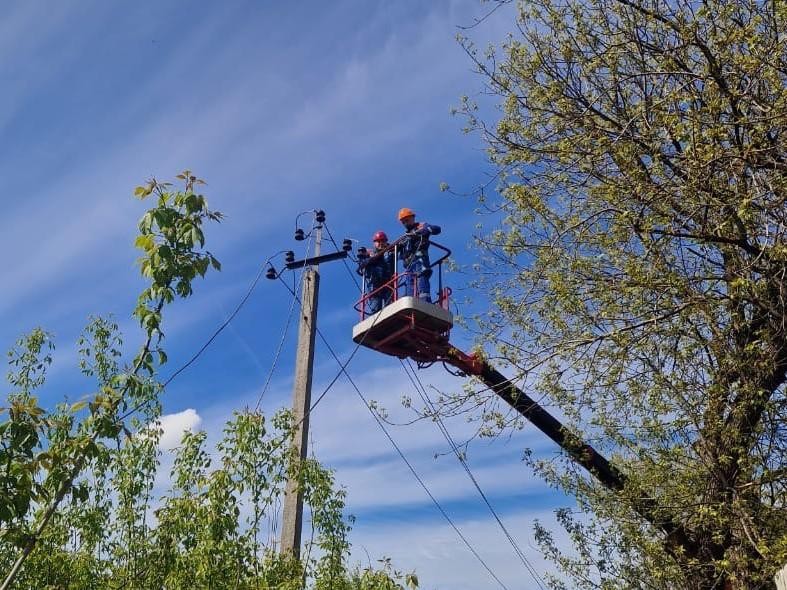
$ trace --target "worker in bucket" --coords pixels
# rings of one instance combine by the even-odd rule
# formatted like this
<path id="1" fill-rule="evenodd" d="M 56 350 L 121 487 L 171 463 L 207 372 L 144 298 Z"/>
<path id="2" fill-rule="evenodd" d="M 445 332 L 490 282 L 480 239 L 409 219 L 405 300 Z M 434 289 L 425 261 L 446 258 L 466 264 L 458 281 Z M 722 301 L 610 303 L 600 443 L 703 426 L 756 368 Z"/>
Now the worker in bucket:
<path id="1" fill-rule="evenodd" d="M 387 235 L 382 231 L 377 231 L 373 237 L 373 250 L 370 254 L 363 249 L 359 255 L 357 273 L 364 277 L 365 294 L 367 295 L 367 313 L 375 314 L 391 301 L 393 286 L 384 287 L 391 279 L 394 273 L 394 264 L 393 253 L 389 248 Z"/>
<path id="2" fill-rule="evenodd" d="M 403 263 L 403 267 L 406 274 L 404 282 L 404 296 L 413 296 L 417 295 L 419 299 L 431 303 L 430 284 L 429 279 L 432 273 L 430 266 L 428 250 L 430 243 L 429 239 L 430 235 L 437 235 L 441 233 L 441 227 L 434 225 L 416 222 L 414 211 L 406 207 L 399 210 L 398 217 L 406 232 L 400 252 Z"/>

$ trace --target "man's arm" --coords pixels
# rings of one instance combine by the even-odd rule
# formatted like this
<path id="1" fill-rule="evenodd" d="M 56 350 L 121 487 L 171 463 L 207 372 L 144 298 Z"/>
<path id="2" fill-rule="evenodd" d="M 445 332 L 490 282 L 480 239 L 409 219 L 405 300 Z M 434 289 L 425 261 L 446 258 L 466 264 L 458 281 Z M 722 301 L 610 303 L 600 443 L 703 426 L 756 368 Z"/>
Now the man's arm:
<path id="1" fill-rule="evenodd" d="M 420 223 L 418 228 L 416 232 L 422 235 L 439 235 L 441 232 L 441 227 L 436 225 L 425 223 Z"/>

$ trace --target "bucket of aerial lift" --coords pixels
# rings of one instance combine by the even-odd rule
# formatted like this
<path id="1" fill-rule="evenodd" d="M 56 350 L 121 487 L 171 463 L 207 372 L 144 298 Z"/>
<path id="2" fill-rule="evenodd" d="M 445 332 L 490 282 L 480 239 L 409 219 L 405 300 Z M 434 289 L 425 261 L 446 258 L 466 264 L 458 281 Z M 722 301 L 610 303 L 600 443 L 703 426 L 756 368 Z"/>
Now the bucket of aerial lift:
<path id="1" fill-rule="evenodd" d="M 433 346 L 447 342 L 449 332 L 453 324 L 453 316 L 449 311 L 438 305 L 410 296 L 400 298 L 386 306 L 380 311 L 367 317 L 353 327 L 353 338 L 354 342 L 386 354 L 403 358 L 410 357 L 417 360 L 426 355 Z"/>
<path id="2" fill-rule="evenodd" d="M 442 264 L 451 252 L 447 248 L 433 242 L 432 246 L 444 253 L 429 268 L 437 275 L 438 287 L 436 304 L 420 298 L 418 274 L 407 271 L 396 273 L 385 283 L 370 292 L 365 292 L 354 308 L 359 311 L 361 321 L 354 326 L 352 335 L 354 342 L 382 353 L 402 358 L 411 358 L 420 362 L 434 362 L 447 347 L 450 331 L 453 325 L 453 317 L 449 310 L 451 289 L 442 285 Z M 385 300 L 383 308 L 375 313 L 366 312 L 372 302 Z M 397 264 L 400 239 L 389 246 L 388 250 L 393 250 L 395 268 Z M 410 294 L 402 296 L 405 285 L 411 285 Z"/>

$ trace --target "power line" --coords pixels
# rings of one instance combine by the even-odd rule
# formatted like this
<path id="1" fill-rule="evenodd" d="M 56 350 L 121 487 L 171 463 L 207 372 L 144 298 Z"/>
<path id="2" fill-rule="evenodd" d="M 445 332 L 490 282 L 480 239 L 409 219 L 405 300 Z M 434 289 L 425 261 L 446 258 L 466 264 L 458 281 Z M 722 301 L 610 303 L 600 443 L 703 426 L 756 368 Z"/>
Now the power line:
<path id="1" fill-rule="evenodd" d="M 480 495 L 522 563 L 537 585 L 543 590 L 543 583 L 534 567 L 529 561 L 505 526 L 478 483 L 467 462 L 463 457 L 428 396 L 427 392 L 414 369 L 410 366 L 411 375 L 402 359 L 398 359 L 408 377 L 424 403 L 430 408 L 441 432 Z M 357 277 L 353 274 L 345 260 L 344 265 L 356 286 L 360 289 Z M 338 249 L 339 247 L 326 222 L 324 226 L 333 245 Z"/>
<path id="2" fill-rule="evenodd" d="M 244 296 L 237 305 L 233 311 L 212 334 L 199 350 L 185 363 L 179 368 L 160 386 L 164 388 L 170 383 L 181 373 L 197 360 L 201 355 L 211 344 L 215 339 L 232 321 L 248 300 L 262 276 L 264 270 L 273 258 L 285 252 L 279 251 L 264 262 L 257 273 Z"/>
<path id="3" fill-rule="evenodd" d="M 276 350 L 272 363 L 261 392 L 255 406 L 255 412 L 259 409 L 263 398 L 269 386 L 278 363 L 279 358 L 284 346 L 293 315 L 295 305 L 298 301 L 298 297 L 292 297 L 290 307 L 284 329 Z M 310 249 L 313 238 L 311 232 L 306 246 L 304 258 L 306 258 Z M 298 281 L 299 286 L 303 283 L 306 267 L 304 266 L 300 273 Z M 298 293 L 294 284 L 293 289 L 293 293 Z"/>
<path id="4" fill-rule="evenodd" d="M 538 586 L 543 590 L 543 584 L 538 573 L 529 561 L 505 526 L 478 483 L 469 466 L 462 456 L 444 424 L 432 405 L 423 386 L 412 367 L 413 375 L 420 386 L 421 390 L 410 375 L 402 359 L 399 360 L 408 377 L 425 404 L 429 405 L 441 431 L 487 506 L 504 533 L 515 552 L 527 570 Z M 353 281 L 359 289 L 361 289 L 357 279 L 350 269 L 345 259 L 344 264 Z M 324 225 L 330 240 L 338 250 L 338 245 L 326 223 Z M 374 413 L 375 418 L 383 429 L 385 428 Z M 407 462 L 406 458 L 402 458 Z"/>
<path id="5" fill-rule="evenodd" d="M 264 396 L 270 384 L 276 368 L 279 358 L 284 346 L 294 312 L 296 299 L 292 298 L 285 325 L 272 362 L 256 404 L 255 405 L 255 411 L 258 410 L 262 402 Z"/>
<path id="6" fill-rule="evenodd" d="M 281 250 L 266 259 L 255 276 L 245 294 L 233 311 L 211 335 L 192 357 L 165 380 L 160 386 L 162 390 L 199 358 L 218 336 L 233 320 L 248 300 L 256 287 L 264 271 L 273 259 L 287 251 Z M 286 324 L 270 370 L 255 408 L 257 410 L 271 380 L 281 352 L 291 320 L 295 302 L 300 301 L 296 296 L 292 301 Z M 119 418 L 121 422 L 151 401 L 149 399 L 139 403 L 130 409 Z M 310 233 L 305 252 L 309 250 L 313 237 Z M 302 282 L 305 267 L 300 276 Z M 301 215 L 309 211 L 298 214 Z"/>
<path id="7" fill-rule="evenodd" d="M 344 368 L 343 372 L 359 397 L 362 401 L 376 422 L 406 465 L 416 480 L 421 486 L 446 520 L 452 528 L 471 552 L 491 576 L 504 590 L 508 590 L 507 586 L 503 583 L 462 533 L 431 492 L 385 427 L 367 400 L 363 395 L 358 387 Z M 330 346 L 318 329 L 318 333 L 323 341 L 330 350 Z"/>
<path id="8" fill-rule="evenodd" d="M 356 344 L 346 361 L 343 364 L 327 343 L 324 337 L 317 327 L 317 331 L 324 343 L 328 346 L 331 353 L 340 366 L 340 369 L 323 391 L 312 404 L 302 420 L 305 420 L 321 401 L 343 373 L 346 373 L 346 368 L 357 353 L 371 329 L 376 323 L 380 316 L 374 318 L 368 330 Z M 295 290 L 288 285 L 280 278 L 280 280 L 284 286 L 293 296 L 296 300 L 300 302 L 300 298 Z"/>
<path id="9" fill-rule="evenodd" d="M 343 260 L 344 265 L 348 273 L 358 289 L 361 290 L 361 286 L 356 275 L 352 272 L 345 258 Z M 326 222 L 323 224 L 330 240 L 338 251 L 340 249 L 338 244 L 334 238 Z"/>
<path id="10" fill-rule="evenodd" d="M 341 376 L 360 348 L 368 332 L 366 333 L 356 345 L 350 355 L 344 363 L 340 363 L 340 369 L 309 408 L 305 411 L 303 417 L 292 425 L 293 430 L 302 424 L 311 414 L 315 410 L 317 406 L 332 388 Z M 280 280 L 284 286 L 291 294 L 294 300 L 300 301 L 296 290 L 292 288 L 279 276 Z M 276 450 L 288 440 L 284 437 L 274 444 L 272 451 Z M 370 329 L 374 326 L 378 318 L 375 318 L 372 322 Z M 281 475 L 284 466 L 280 467 L 279 475 Z M 278 514 L 277 510 L 274 514 Z"/>
<path id="11" fill-rule="evenodd" d="M 162 390 L 199 358 L 218 336 L 232 321 L 248 300 L 256 287 L 265 269 L 274 258 L 286 252 L 281 250 L 266 259 L 255 276 L 245 294 L 228 318 L 215 330 L 208 339 L 192 357 L 165 380 L 160 386 Z M 293 296 L 288 318 L 270 370 L 255 408 L 257 410 L 267 389 L 278 361 L 292 316 L 295 303 L 302 304 L 295 289 L 283 283 Z M 150 400 L 145 400 L 132 407 L 117 420 L 124 420 L 150 402 Z M 313 236 L 310 234 L 306 249 L 308 253 Z M 305 266 L 299 277 L 302 282 L 305 270 Z M 327 392 L 327 390 L 322 393 L 317 402 L 321 400 Z"/>
<path id="12" fill-rule="evenodd" d="M 431 401 L 425 388 L 412 365 L 399 359 L 403 369 L 422 400 L 429 408 L 438 427 L 486 505 L 522 563 L 537 585 L 543 590 L 543 582 L 535 568 L 527 558 L 491 504 L 471 470 L 469 465 L 453 439 L 434 405 Z"/>
<path id="13" fill-rule="evenodd" d="M 173 373 L 160 385 L 161 391 L 198 359 L 202 354 L 232 321 L 247 302 L 257 285 L 265 269 L 273 258 L 285 252 L 286 251 L 282 250 L 271 256 L 260 266 L 260 268 L 243 297 L 229 316 L 214 331 L 206 341 L 189 360 L 182 365 Z M 118 418 L 118 422 L 124 420 L 148 404 L 152 400 L 144 400 L 131 408 Z"/>

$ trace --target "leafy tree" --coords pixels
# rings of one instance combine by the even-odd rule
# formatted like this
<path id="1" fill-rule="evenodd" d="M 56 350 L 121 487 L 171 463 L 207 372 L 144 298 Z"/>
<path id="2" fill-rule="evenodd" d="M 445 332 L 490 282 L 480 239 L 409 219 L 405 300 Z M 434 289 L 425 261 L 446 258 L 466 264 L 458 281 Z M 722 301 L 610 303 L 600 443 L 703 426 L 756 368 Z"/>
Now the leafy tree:
<path id="1" fill-rule="evenodd" d="M 539 540 L 577 588 L 770 588 L 773 573 L 787 561 L 787 450 L 785 380 L 787 368 L 787 142 L 787 57 L 783 36 L 787 26 L 787 4 L 755 0 L 521 0 L 515 30 L 499 51 L 478 52 L 468 40 L 464 44 L 493 93 L 501 98 L 501 117 L 489 126 L 469 99 L 462 106 L 470 126 L 486 136 L 492 161 L 500 168 L 503 222 L 478 237 L 486 255 L 478 274 L 495 305 L 481 320 L 483 339 L 527 387 L 545 395 L 562 412 L 571 431 L 607 453 L 628 477 L 624 491 L 608 491 L 565 461 L 532 461 L 544 478 L 577 497 L 580 515 L 564 510 L 558 515 L 574 542 L 575 554 L 560 552 L 548 531 L 539 528 Z M 491 406 L 485 414 L 504 427 L 507 417 Z M 653 501 L 649 519 L 643 518 L 642 497 Z M 452 405 L 471 400 L 456 396 Z"/>

